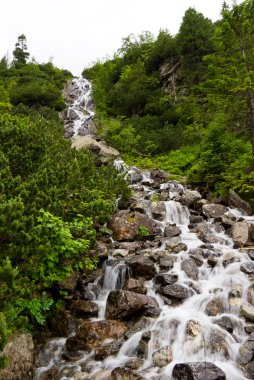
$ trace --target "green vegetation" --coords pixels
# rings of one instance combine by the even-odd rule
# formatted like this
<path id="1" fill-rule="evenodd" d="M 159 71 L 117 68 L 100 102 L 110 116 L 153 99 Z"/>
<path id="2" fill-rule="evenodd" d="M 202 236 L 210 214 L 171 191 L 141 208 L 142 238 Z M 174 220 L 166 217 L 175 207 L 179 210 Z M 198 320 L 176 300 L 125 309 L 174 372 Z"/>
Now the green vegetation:
<path id="1" fill-rule="evenodd" d="M 112 145 L 121 151 L 125 160 L 141 167 L 155 167 L 169 170 L 173 175 L 184 176 L 189 183 L 200 186 L 203 190 L 226 196 L 229 188 L 233 188 L 244 198 L 254 204 L 253 169 L 254 135 L 254 51 L 253 47 L 254 27 L 254 0 L 246 0 L 238 5 L 234 3 L 231 8 L 224 3 L 221 14 L 222 18 L 214 24 L 193 8 L 187 9 L 178 33 L 174 38 L 167 30 L 161 30 L 157 38 L 146 32 L 136 37 L 131 35 L 123 40 L 123 44 L 113 59 L 97 63 L 92 67 L 83 71 L 83 75 L 92 81 L 98 118 L 97 122 L 102 136 Z"/>
<path id="2" fill-rule="evenodd" d="M 0 351 L 4 348 L 9 334 L 18 330 L 32 329 L 36 325 L 44 323 L 53 305 L 57 304 L 64 294 L 52 289 L 56 284 L 69 276 L 75 271 L 94 268 L 96 264 L 96 257 L 90 256 L 90 249 L 93 245 L 97 234 L 114 210 L 116 200 L 121 193 L 123 201 L 128 198 L 128 190 L 122 177 L 110 166 L 98 168 L 89 152 L 85 150 L 75 150 L 71 148 L 71 142 L 63 137 L 63 126 L 56 111 L 62 110 L 65 105 L 62 95 L 63 86 L 71 76 L 69 72 L 55 68 L 52 63 L 40 64 L 26 61 L 29 55 L 26 51 L 25 36 L 20 36 L 15 50 L 14 59 L 10 67 L 4 57 L 0 63 L 0 287 Z M 5 356 L 0 356 L 0 364 L 3 365 L 7 362 Z"/>

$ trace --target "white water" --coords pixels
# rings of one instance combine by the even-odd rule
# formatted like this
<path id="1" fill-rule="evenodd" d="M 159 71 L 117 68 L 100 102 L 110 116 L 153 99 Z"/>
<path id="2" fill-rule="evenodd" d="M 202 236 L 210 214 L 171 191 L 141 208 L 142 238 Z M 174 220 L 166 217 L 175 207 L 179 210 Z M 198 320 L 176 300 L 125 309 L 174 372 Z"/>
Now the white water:
<path id="1" fill-rule="evenodd" d="M 167 224 L 176 224 L 181 230 L 181 239 L 187 246 L 187 250 L 176 254 L 169 254 L 175 257 L 174 267 L 166 273 L 178 275 L 177 284 L 181 285 L 188 289 L 189 297 L 183 303 L 176 306 L 165 305 L 161 296 L 157 292 L 153 281 L 146 282 L 147 294 L 155 299 L 160 308 L 160 316 L 154 320 L 153 324 L 134 334 L 124 342 L 117 355 L 98 362 L 93 359 L 93 353 L 83 353 L 82 358 L 78 361 L 70 363 L 65 361 L 62 356 L 66 339 L 62 338 L 50 341 L 40 353 L 39 361 L 41 366 L 36 371 L 35 380 L 45 380 L 46 371 L 51 368 L 58 368 L 56 380 L 94 379 L 94 376 L 103 370 L 109 370 L 127 365 L 131 360 L 137 356 L 138 346 L 143 333 L 147 331 L 151 331 L 151 339 L 148 346 L 148 351 L 143 364 L 139 367 L 138 371 L 143 378 L 151 380 L 170 379 L 174 365 L 179 362 L 202 361 L 213 362 L 225 372 L 228 380 L 245 380 L 246 378 L 236 366 L 236 360 L 240 346 L 247 336 L 244 330 L 245 321 L 239 317 L 239 310 L 242 299 L 246 299 L 247 290 L 250 285 L 248 278 L 239 268 L 242 263 L 250 260 L 248 255 L 233 248 L 233 241 L 222 232 L 217 232 L 213 220 L 205 222 L 212 231 L 214 236 L 218 238 L 220 243 L 213 244 L 211 251 L 217 255 L 218 262 L 213 268 L 209 266 L 204 256 L 204 262 L 198 269 L 198 279 L 194 282 L 181 268 L 181 264 L 184 260 L 189 258 L 189 251 L 205 244 L 188 228 L 190 212 L 187 207 L 176 201 L 172 200 L 165 202 L 166 213 L 165 221 L 158 223 L 163 230 Z M 113 261 L 109 260 L 104 269 L 104 279 L 102 289 L 95 301 L 99 307 L 99 314 L 97 320 L 104 319 L 107 299 L 109 291 L 123 288 L 128 269 L 124 261 Z M 91 89 L 87 84 L 87 80 L 76 80 L 79 96 L 72 106 L 76 109 L 89 104 L 88 110 L 85 116 L 91 117 L 90 103 Z M 171 351 L 173 359 L 171 363 L 161 369 L 154 365 L 154 354 L 159 349 Z M 215 297 L 219 297 L 224 305 L 224 314 L 209 317 L 205 311 L 207 306 Z M 143 172 L 138 187 L 145 183 L 143 197 L 148 196 L 158 191 L 152 188 L 153 182 L 149 172 Z M 161 185 L 161 190 L 168 191 L 170 200 L 184 190 L 181 184 L 170 181 Z M 215 321 L 222 316 L 229 316 L 234 326 L 233 335 L 220 327 Z M 137 168 L 128 168 L 120 159 L 115 162 L 116 169 L 125 171 L 126 176 L 136 174 Z M 212 349 L 213 337 L 217 334 L 224 336 L 223 350 Z M 187 332 L 190 321 L 194 321 L 198 327 L 197 335 L 192 335 Z M 90 368 L 89 374 L 82 370 L 81 363 L 87 363 Z M 75 136 L 77 135 L 82 117 L 75 123 Z M 224 266 L 224 259 L 231 254 L 232 262 Z M 228 210 L 238 217 L 245 217 L 237 210 Z M 241 297 L 232 296 L 236 289 Z M 147 214 L 151 215 L 148 207 Z"/>
<path id="2" fill-rule="evenodd" d="M 89 128 L 89 123 L 92 119 L 94 115 L 93 107 L 92 94 L 92 88 L 90 83 L 84 78 L 77 79 L 73 79 L 71 83 L 71 87 L 70 96 L 75 97 L 73 103 L 68 106 L 67 113 L 67 118 L 73 118 L 73 138 L 75 138 L 79 135 L 87 135 L 92 134 Z"/>

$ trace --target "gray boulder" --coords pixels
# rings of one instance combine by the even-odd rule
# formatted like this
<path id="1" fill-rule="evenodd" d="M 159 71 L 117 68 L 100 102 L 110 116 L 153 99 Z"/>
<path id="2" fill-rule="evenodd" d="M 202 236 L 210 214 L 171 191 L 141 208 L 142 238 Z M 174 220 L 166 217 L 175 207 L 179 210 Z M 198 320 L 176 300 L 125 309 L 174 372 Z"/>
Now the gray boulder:
<path id="1" fill-rule="evenodd" d="M 214 364 L 209 362 L 191 362 L 187 363 L 179 363 L 174 366 L 172 375 L 174 380 L 226 380 L 226 376 L 224 372 Z"/>
<path id="2" fill-rule="evenodd" d="M 210 203 L 212 204 L 206 204 L 202 206 L 202 211 L 205 216 L 209 218 L 215 218 L 219 217 L 223 215 L 227 212 L 228 208 L 220 204 Z"/>

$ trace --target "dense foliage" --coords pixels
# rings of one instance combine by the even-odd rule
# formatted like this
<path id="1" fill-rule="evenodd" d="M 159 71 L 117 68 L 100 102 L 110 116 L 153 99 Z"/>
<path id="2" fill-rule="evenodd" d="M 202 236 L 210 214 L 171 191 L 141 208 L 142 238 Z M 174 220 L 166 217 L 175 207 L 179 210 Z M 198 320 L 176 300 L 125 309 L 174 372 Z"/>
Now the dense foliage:
<path id="1" fill-rule="evenodd" d="M 71 74 L 54 67 L 52 63 L 43 64 L 29 63 L 23 60 L 17 61 L 17 54 L 13 63 L 9 68 L 5 58 L 1 61 L 0 72 L 0 228 L 0 351 L 5 346 L 8 334 L 16 329 L 26 329 L 35 324 L 43 324 L 52 305 L 59 300 L 60 294 L 52 296 L 51 288 L 77 270 L 94 267 L 97 259 L 89 254 L 97 232 L 113 212 L 116 198 L 121 194 L 126 195 L 125 182 L 112 167 L 96 167 L 94 159 L 87 150 L 75 150 L 71 148 L 71 142 L 63 137 L 63 126 L 56 111 L 63 108 L 64 102 L 61 93 L 64 84 Z M 1 365 L 5 364 L 6 358 L 1 356 Z"/>
<path id="2" fill-rule="evenodd" d="M 170 170 L 174 174 L 187 176 L 188 182 L 199 185 L 205 190 L 225 196 L 230 186 L 236 190 L 246 199 L 254 203 L 253 172 L 254 128 L 254 91 L 253 74 L 254 50 L 253 46 L 254 28 L 254 0 L 246 0 L 237 6 L 235 2 L 231 8 L 224 3 L 220 20 L 214 23 L 192 8 L 186 11 L 177 35 L 173 37 L 168 31 L 162 30 L 156 39 L 148 31 L 137 37 L 132 35 L 123 40 L 123 44 L 113 59 L 97 63 L 92 67 L 84 70 L 83 75 L 92 80 L 101 134 L 111 144 L 120 150 L 128 161 L 141 165 L 153 165 Z"/>

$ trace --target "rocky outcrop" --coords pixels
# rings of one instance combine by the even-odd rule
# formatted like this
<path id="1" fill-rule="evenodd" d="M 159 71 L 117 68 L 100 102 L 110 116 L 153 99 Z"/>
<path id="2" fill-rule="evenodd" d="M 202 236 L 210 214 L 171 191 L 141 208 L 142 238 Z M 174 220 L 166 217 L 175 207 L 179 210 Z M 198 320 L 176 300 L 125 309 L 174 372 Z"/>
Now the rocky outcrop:
<path id="1" fill-rule="evenodd" d="M 191 362 L 189 363 L 180 363 L 175 365 L 173 371 L 172 375 L 174 380 L 226 380 L 226 375 L 222 370 L 212 363 L 208 362 Z"/>
<path id="2" fill-rule="evenodd" d="M 6 368 L 0 371 L 0 380 L 33 380 L 34 364 L 34 343 L 31 335 L 27 333 L 23 333 L 12 337 L 9 342 L 5 348 L 4 352 L 8 357 L 8 364 Z"/>
<path id="3" fill-rule="evenodd" d="M 90 150 L 95 156 L 96 162 L 101 165 L 102 164 L 106 164 L 111 161 L 115 159 L 120 155 L 118 151 L 115 149 L 108 146 L 102 142 L 97 141 L 96 139 L 91 136 L 79 136 L 79 137 L 72 141 L 72 147 L 76 149 L 80 149 L 85 148 Z"/>

